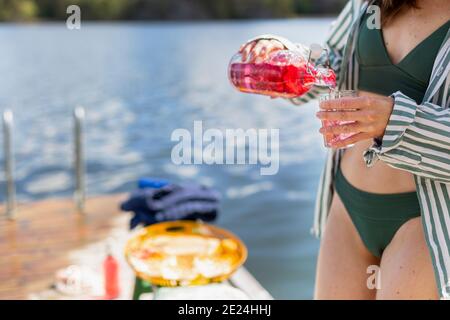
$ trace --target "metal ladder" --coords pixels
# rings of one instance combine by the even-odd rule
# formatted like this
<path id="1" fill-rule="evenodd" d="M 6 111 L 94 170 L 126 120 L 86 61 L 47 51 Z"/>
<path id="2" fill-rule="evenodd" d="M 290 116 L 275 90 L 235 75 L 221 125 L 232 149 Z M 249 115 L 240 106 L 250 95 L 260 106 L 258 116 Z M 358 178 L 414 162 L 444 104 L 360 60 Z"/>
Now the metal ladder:
<path id="1" fill-rule="evenodd" d="M 74 200 L 76 208 L 79 213 L 84 213 L 86 196 L 85 175 L 84 140 L 84 133 L 85 111 L 83 107 L 78 106 L 73 111 L 73 125 L 74 129 L 73 134 L 74 137 L 73 142 L 74 147 L 73 156 L 73 166 L 75 181 Z M 4 169 L 6 188 L 6 209 L 4 214 L 8 220 L 15 220 L 17 212 L 16 199 L 15 172 L 14 149 L 13 140 L 14 116 L 12 110 L 5 110 L 3 113 L 3 142 L 4 164 Z"/>

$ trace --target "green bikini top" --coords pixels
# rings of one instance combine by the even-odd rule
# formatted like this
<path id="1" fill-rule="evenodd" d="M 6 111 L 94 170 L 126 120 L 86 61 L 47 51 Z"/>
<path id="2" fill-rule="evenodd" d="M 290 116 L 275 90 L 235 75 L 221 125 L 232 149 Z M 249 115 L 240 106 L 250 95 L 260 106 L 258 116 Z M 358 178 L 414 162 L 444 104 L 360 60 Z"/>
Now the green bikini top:
<path id="1" fill-rule="evenodd" d="M 384 41 L 381 29 L 369 29 L 366 24 L 367 14 L 363 20 L 360 29 L 356 51 L 357 57 L 359 64 L 359 72 L 358 89 L 381 94 L 387 96 L 399 90 L 406 95 L 414 99 L 417 103 L 421 103 L 425 94 L 431 74 L 435 58 L 450 27 L 450 20 L 430 35 L 413 49 L 397 64 L 393 64 L 387 52 Z"/>

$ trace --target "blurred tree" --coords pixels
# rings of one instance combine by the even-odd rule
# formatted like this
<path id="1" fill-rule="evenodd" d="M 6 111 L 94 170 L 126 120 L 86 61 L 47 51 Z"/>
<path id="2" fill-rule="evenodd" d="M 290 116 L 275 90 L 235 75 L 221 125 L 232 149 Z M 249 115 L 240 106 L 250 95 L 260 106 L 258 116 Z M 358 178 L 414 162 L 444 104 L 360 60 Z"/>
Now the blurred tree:
<path id="1" fill-rule="evenodd" d="M 200 0 L 200 4 L 207 9 L 211 16 L 213 16 L 218 19 L 224 19 L 235 18 L 236 16 L 235 2 L 228 0 L 217 0 L 213 1 L 205 0 Z"/>
<path id="2" fill-rule="evenodd" d="M 35 0 L 33 1 L 38 8 L 38 17 L 44 19 L 53 19 L 62 20 L 67 18 L 66 8 L 70 5 L 79 5 L 82 11 L 82 17 L 86 19 L 93 20 L 105 19 L 110 20 L 121 19 L 124 12 L 132 1 L 126 0 Z"/>
<path id="3" fill-rule="evenodd" d="M 178 19 L 236 19 L 259 18 L 277 18 L 290 17 L 300 14 L 334 14 L 342 8 L 346 0 L 0 0 L 0 21 L 19 21 L 39 19 L 62 20 L 67 18 L 66 9 L 71 4 L 80 5 L 83 19 L 94 20 L 124 20 L 143 19 L 155 20 Z"/>
<path id="4" fill-rule="evenodd" d="M 295 6 L 294 0 L 264 0 L 264 5 L 270 10 L 274 17 L 280 18 L 281 17 L 288 17 L 293 15 Z"/>
<path id="5" fill-rule="evenodd" d="M 312 2 L 315 2 L 311 0 L 304 0 L 302 1 L 295 1 L 294 10 L 297 14 L 304 14 L 310 13 L 314 10 L 312 10 L 313 6 Z"/>
<path id="6" fill-rule="evenodd" d="M 38 12 L 38 8 L 36 4 L 33 0 L 0 0 L 0 20 L 11 20 L 16 21 L 31 20 L 36 17 Z"/>

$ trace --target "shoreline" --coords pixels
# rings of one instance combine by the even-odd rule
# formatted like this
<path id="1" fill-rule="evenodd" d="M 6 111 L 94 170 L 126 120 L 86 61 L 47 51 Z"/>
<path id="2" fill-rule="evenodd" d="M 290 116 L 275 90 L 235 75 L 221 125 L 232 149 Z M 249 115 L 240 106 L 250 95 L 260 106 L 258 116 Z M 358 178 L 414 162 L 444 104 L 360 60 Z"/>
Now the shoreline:
<path id="1" fill-rule="evenodd" d="M 240 23 L 244 24 L 248 23 L 263 22 L 291 21 L 306 20 L 328 20 L 334 18 L 334 15 L 316 15 L 303 15 L 279 18 L 261 18 L 239 19 L 170 19 L 160 20 L 156 19 L 142 20 L 138 19 L 122 20 L 95 20 L 83 19 L 82 24 L 116 24 L 120 25 L 127 24 L 187 24 L 185 23 L 194 24 L 217 24 Z M 38 20 L 22 21 L 0 21 L 0 26 L 5 25 L 46 25 L 66 23 L 66 20 Z"/>

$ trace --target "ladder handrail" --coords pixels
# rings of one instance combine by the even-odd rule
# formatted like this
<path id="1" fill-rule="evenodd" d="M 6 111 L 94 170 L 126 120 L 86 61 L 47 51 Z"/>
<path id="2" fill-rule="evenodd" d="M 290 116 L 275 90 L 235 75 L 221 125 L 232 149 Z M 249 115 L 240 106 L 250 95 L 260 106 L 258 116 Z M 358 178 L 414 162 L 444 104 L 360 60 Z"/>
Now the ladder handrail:
<path id="1" fill-rule="evenodd" d="M 74 109 L 73 113 L 74 123 L 74 161 L 75 183 L 75 187 L 74 198 L 77 209 L 80 213 L 84 212 L 86 194 L 85 179 L 85 172 L 84 149 L 84 129 L 85 111 L 83 107 L 78 106 Z"/>
<path id="2" fill-rule="evenodd" d="M 4 167 L 6 186 L 6 217 L 10 219 L 14 219 L 15 215 L 16 205 L 16 192 L 14 174 L 14 159 L 13 142 L 12 144 L 13 136 L 13 124 L 14 126 L 13 112 L 8 109 L 3 112 L 3 135 L 4 163 Z"/>
<path id="3" fill-rule="evenodd" d="M 75 184 L 74 199 L 77 210 L 82 214 L 84 211 L 86 197 L 85 174 L 84 139 L 84 131 L 85 111 L 83 107 L 78 106 L 73 110 L 74 130 L 74 168 Z M 14 171 L 15 171 L 13 136 L 14 118 L 13 112 L 8 109 L 3 112 L 3 142 L 4 164 L 4 170 L 6 186 L 6 210 L 5 214 L 7 218 L 14 219 L 16 210 L 16 191 Z"/>

